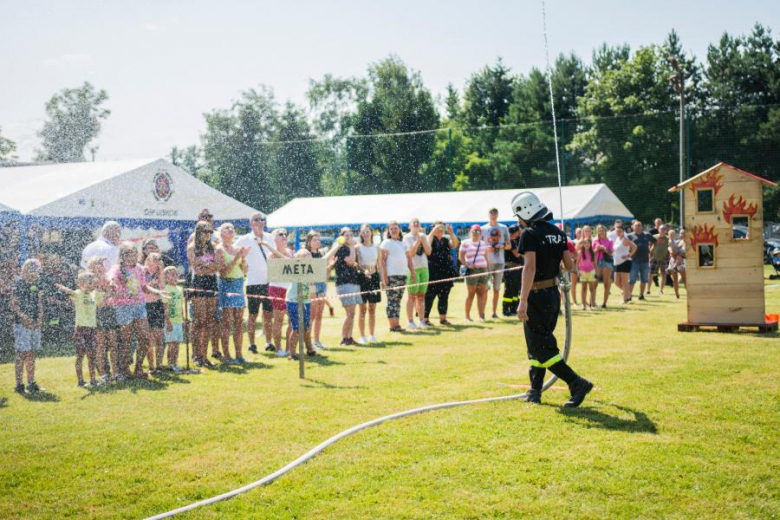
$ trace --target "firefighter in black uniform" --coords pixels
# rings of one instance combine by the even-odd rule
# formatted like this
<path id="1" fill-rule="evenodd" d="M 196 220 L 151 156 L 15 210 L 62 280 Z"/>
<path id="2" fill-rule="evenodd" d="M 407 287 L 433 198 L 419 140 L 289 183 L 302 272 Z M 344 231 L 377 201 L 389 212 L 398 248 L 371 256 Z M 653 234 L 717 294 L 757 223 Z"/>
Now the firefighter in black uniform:
<path id="1" fill-rule="evenodd" d="M 511 316 L 516 315 L 519 299 L 522 271 L 518 269 L 514 270 L 505 270 L 504 276 L 505 288 L 503 298 L 503 316 Z M 520 229 L 520 225 L 513 225 L 508 228 L 510 239 L 510 248 L 505 250 L 505 267 L 506 269 L 522 266 L 522 255 L 518 252 Z"/>
<path id="2" fill-rule="evenodd" d="M 517 312 L 518 319 L 523 322 L 529 360 L 531 365 L 529 371 L 531 387 L 525 398 L 526 402 L 540 403 L 545 374 L 547 369 L 567 383 L 572 395 L 565 407 L 578 407 L 593 388 L 592 383 L 577 375 L 565 362 L 558 348 L 554 332 L 559 314 L 561 300 L 557 284 L 561 262 L 568 272 L 573 268 L 573 260 L 567 246 L 567 238 L 564 232 L 550 222 L 550 211 L 532 192 L 521 192 L 513 198 L 512 209 L 524 229 L 520 237 L 519 250 L 524 259 L 520 300 Z"/>

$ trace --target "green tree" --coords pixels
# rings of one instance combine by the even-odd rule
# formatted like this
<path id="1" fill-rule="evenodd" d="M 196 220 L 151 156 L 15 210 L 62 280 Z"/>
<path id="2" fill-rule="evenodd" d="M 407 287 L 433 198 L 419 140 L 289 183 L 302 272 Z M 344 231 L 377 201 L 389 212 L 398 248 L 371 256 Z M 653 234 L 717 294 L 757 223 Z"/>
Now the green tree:
<path id="1" fill-rule="evenodd" d="M 474 139 L 477 150 L 484 158 L 493 151 L 493 145 L 497 137 L 497 131 L 481 131 L 478 127 L 486 127 L 493 128 L 502 124 L 509 113 L 509 108 L 513 102 L 515 81 L 510 69 L 503 64 L 500 57 L 495 66 L 486 66 L 470 77 L 464 92 L 461 122 L 469 128 L 468 135 Z"/>
<path id="2" fill-rule="evenodd" d="M 13 155 L 16 150 L 16 143 L 10 139 L 2 136 L 2 129 L 0 126 L 0 160 L 15 159 L 15 155 Z"/>
<path id="3" fill-rule="evenodd" d="M 272 148 L 263 144 L 274 140 L 276 136 L 278 113 L 272 90 L 266 87 L 245 91 L 230 109 L 215 110 L 205 116 L 207 128 L 202 137 L 202 146 L 205 165 L 220 190 L 232 197 L 248 205 L 267 212 L 276 210 L 277 196 L 275 162 Z"/>
<path id="4" fill-rule="evenodd" d="M 47 119 L 38 135 L 42 138 L 41 148 L 36 155 L 36 161 L 59 162 L 77 162 L 85 160 L 84 150 L 99 135 L 101 128 L 101 121 L 108 117 L 110 110 L 101 107 L 109 97 L 105 90 L 98 90 L 86 81 L 80 88 L 67 88 L 54 95 L 46 104 Z M 93 156 L 97 147 L 90 147 Z"/>
<path id="5" fill-rule="evenodd" d="M 304 114 L 303 110 L 288 102 L 278 120 L 278 130 L 276 136 L 277 143 L 275 156 L 277 177 L 275 185 L 279 187 L 277 194 L 276 207 L 280 206 L 293 198 L 318 196 L 322 194 L 321 181 L 322 172 L 318 155 L 321 143 L 316 141 Z"/>

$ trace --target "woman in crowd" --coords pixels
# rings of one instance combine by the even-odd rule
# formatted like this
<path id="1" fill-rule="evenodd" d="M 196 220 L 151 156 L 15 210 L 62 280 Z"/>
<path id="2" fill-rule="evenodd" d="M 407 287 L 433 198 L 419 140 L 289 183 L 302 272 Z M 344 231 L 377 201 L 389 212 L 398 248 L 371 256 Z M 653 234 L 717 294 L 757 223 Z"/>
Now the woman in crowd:
<path id="1" fill-rule="evenodd" d="M 597 227 L 597 236 L 593 243 L 593 250 L 596 256 L 596 264 L 597 276 L 601 278 L 604 286 L 604 292 L 603 301 L 601 308 L 606 309 L 611 286 L 611 277 L 613 266 L 612 260 L 613 248 L 613 243 L 607 237 L 606 227 L 600 224 Z"/>
<path id="2" fill-rule="evenodd" d="M 678 240 L 676 231 L 672 228 L 668 233 L 668 241 L 669 263 L 666 272 L 670 274 L 672 279 L 675 295 L 679 300 L 679 287 L 680 277 L 685 271 L 684 263 L 685 253 L 685 245 L 683 240 Z"/>
<path id="3" fill-rule="evenodd" d="M 449 294 L 453 286 L 452 278 L 456 277 L 457 273 L 452 258 L 451 251 L 457 249 L 460 243 L 451 225 L 446 226 L 442 221 L 436 221 L 428 237 L 431 248 L 431 252 L 428 259 L 429 265 L 430 284 L 426 293 L 425 298 L 424 323 L 431 327 L 430 316 L 434 302 L 438 297 L 439 324 L 447 326 L 451 325 L 447 318 Z M 436 283 L 441 280 L 449 279 L 451 281 Z M 450 237 L 445 236 L 446 231 Z"/>
<path id="4" fill-rule="evenodd" d="M 327 294 L 327 282 L 319 282 L 314 285 L 314 299 L 311 304 L 311 328 L 313 332 L 313 347 L 319 349 L 326 349 L 326 346 L 321 342 L 320 337 L 323 312 L 326 302 L 325 298 Z M 314 230 L 310 230 L 306 236 L 304 248 L 310 252 L 312 258 L 323 258 L 321 251 L 322 246 L 320 233 Z"/>
<path id="5" fill-rule="evenodd" d="M 378 246 L 373 241 L 373 230 L 367 223 L 360 227 L 360 242 L 357 247 L 358 271 L 358 276 L 362 301 L 359 307 L 359 318 L 358 323 L 361 336 L 359 343 L 363 345 L 378 342 L 375 336 L 376 306 L 381 300 L 381 265 Z M 366 336 L 366 317 L 368 313 L 368 325 L 369 337 Z"/>
<path id="6" fill-rule="evenodd" d="M 334 257 L 333 267 L 336 274 L 336 291 L 345 310 L 346 316 L 342 328 L 342 339 L 339 345 L 355 345 L 356 341 L 352 337 L 354 325 L 355 307 L 364 302 L 360 294 L 357 260 L 357 250 L 351 228 L 345 227 L 340 230 L 338 242 L 340 246 Z"/>
<path id="7" fill-rule="evenodd" d="M 574 267 L 570 274 L 572 290 L 571 292 L 574 306 L 578 305 L 577 296 L 577 285 L 579 281 L 578 264 L 577 260 L 577 255 L 574 255 Z M 582 229 L 578 227 L 575 230 L 575 236 L 574 241 L 575 249 L 582 237 Z"/>
<path id="8" fill-rule="evenodd" d="M 287 346 L 287 340 L 284 347 L 282 345 L 282 328 L 287 310 L 286 301 L 287 284 L 282 282 L 269 282 L 269 296 L 272 302 L 273 312 L 272 338 L 274 349 L 279 357 L 284 357 L 288 355 Z M 261 244 L 268 247 L 276 258 L 293 258 L 293 251 L 287 247 L 288 237 L 288 233 L 286 229 L 282 228 L 277 228 L 272 233 L 274 240 L 274 244 L 268 244 L 264 242 Z M 288 323 L 288 329 L 284 336 L 286 340 L 289 338 L 290 327 Z"/>
<path id="9" fill-rule="evenodd" d="M 163 332 L 165 325 L 165 307 L 159 295 L 155 293 L 145 293 L 147 319 L 149 327 L 149 345 L 148 356 L 150 369 L 153 374 L 162 366 L 164 353 Z M 142 264 L 147 285 L 161 292 L 164 286 L 163 273 L 164 266 L 160 253 L 149 253 Z"/>
<path id="10" fill-rule="evenodd" d="M 580 240 L 576 243 L 576 254 L 578 269 L 579 271 L 578 276 L 579 280 L 582 285 L 581 294 L 582 310 L 590 309 L 595 311 L 595 291 L 598 283 L 596 277 L 596 257 L 593 250 L 592 231 L 590 226 L 583 226 Z M 588 291 L 590 291 L 590 295 L 588 298 Z"/>
<path id="11" fill-rule="evenodd" d="M 635 252 L 637 247 L 626 235 L 622 226 L 615 227 L 615 238 L 613 242 L 613 248 L 614 256 L 613 256 L 615 275 L 615 284 L 623 291 L 623 303 L 626 304 L 631 301 L 631 288 L 629 282 L 629 278 L 632 262 L 631 258 Z"/>
<path id="12" fill-rule="evenodd" d="M 406 282 L 407 274 L 411 273 L 412 281 L 416 283 L 416 277 L 411 258 L 406 255 L 406 251 L 402 241 L 400 226 L 396 221 L 391 221 L 388 225 L 386 237 L 380 245 L 382 266 L 381 271 L 383 286 L 387 291 L 387 305 L 386 310 L 391 332 L 400 332 L 404 330 L 400 325 L 400 308 L 404 290 L 403 286 Z"/>
<path id="13" fill-rule="evenodd" d="M 467 297 L 465 303 L 465 318 L 468 323 L 473 321 L 470 316 L 472 303 L 476 294 L 478 313 L 481 321 L 485 322 L 485 310 L 487 299 L 487 286 L 488 276 L 484 274 L 487 270 L 487 244 L 482 239 L 481 232 L 481 226 L 474 224 L 470 230 L 470 238 L 462 241 L 458 257 L 461 265 L 466 267 L 466 273 Z"/>
<path id="14" fill-rule="evenodd" d="M 216 328 L 215 314 L 217 306 L 218 285 L 216 273 L 219 267 L 216 260 L 214 243 L 210 240 L 214 232 L 211 223 L 204 221 L 199 221 L 196 226 L 194 239 L 187 249 L 188 261 L 193 273 L 191 298 L 193 317 L 193 346 L 195 362 L 197 366 L 213 367 L 212 363 L 207 358 L 207 347 L 210 332 Z"/>
<path id="15" fill-rule="evenodd" d="M 403 242 L 407 255 L 411 258 L 414 269 L 414 277 L 416 281 L 413 284 L 411 274 L 407 277 L 408 297 L 406 308 L 408 323 L 408 330 L 417 330 L 418 328 L 414 321 L 415 311 L 421 322 L 419 328 L 428 328 L 424 321 L 424 315 L 425 295 L 427 291 L 427 283 L 429 279 L 428 256 L 431 252 L 430 244 L 427 236 L 421 227 L 419 219 L 413 218 L 410 222 L 410 232 L 404 237 Z"/>
<path id="16" fill-rule="evenodd" d="M 235 237 L 235 230 L 233 224 L 225 223 L 219 227 L 220 243 L 216 249 L 216 257 L 219 268 L 219 306 L 221 310 L 221 338 L 223 353 L 223 362 L 228 363 L 244 363 L 242 350 L 243 332 L 242 327 L 245 304 L 244 291 L 244 278 L 248 270 L 246 259 L 250 247 L 237 248 L 233 244 Z M 230 357 L 229 342 L 232 331 L 235 353 L 235 359 Z"/>

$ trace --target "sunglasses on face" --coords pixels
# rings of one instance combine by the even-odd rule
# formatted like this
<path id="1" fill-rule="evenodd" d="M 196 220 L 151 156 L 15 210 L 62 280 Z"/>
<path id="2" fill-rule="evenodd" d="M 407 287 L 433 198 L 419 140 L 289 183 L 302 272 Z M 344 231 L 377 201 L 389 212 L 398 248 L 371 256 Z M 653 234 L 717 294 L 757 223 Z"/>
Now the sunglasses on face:
<path id="1" fill-rule="evenodd" d="M 476 230 L 472 231 L 472 234 L 479 234 L 483 233 L 479 230 Z"/>
<path id="2" fill-rule="evenodd" d="M 278 233 L 277 237 L 286 237 L 289 235 L 286 233 Z"/>
<path id="3" fill-rule="evenodd" d="M 263 218 L 254 218 L 253 217 L 252 222 L 264 222 L 267 220 Z"/>

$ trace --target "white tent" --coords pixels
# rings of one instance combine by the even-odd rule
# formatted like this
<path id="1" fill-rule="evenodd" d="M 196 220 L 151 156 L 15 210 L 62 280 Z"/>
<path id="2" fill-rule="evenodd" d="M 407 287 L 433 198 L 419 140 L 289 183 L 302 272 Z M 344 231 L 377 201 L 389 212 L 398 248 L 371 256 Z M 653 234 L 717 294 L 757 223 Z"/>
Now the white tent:
<path id="1" fill-rule="evenodd" d="M 99 219 L 115 219 L 183 221 L 194 221 L 202 208 L 208 208 L 218 220 L 246 220 L 254 210 L 200 181 L 180 168 L 163 159 L 141 159 L 116 161 L 73 163 L 0 168 L 0 203 L 32 217 Z"/>
<path id="2" fill-rule="evenodd" d="M 270 227 L 307 228 L 323 228 L 366 223 L 384 226 L 390 219 L 405 223 L 416 216 L 424 225 L 440 220 L 457 225 L 467 225 L 486 222 L 488 210 L 494 207 L 499 210 L 500 221 L 509 222 L 514 219 L 510 212 L 511 199 L 521 189 L 399 194 L 303 198 L 294 199 L 268 216 Z M 631 220 L 634 216 L 604 183 L 563 187 L 562 191 L 563 203 L 563 216 L 565 220 L 581 223 L 612 220 L 618 218 Z M 532 190 L 553 213 L 559 221 L 560 209 L 559 189 L 555 188 L 537 188 Z"/>
<path id="3" fill-rule="evenodd" d="M 1 203 L 0 204 L 0 213 L 14 213 L 17 211 L 12 208 Z"/>

